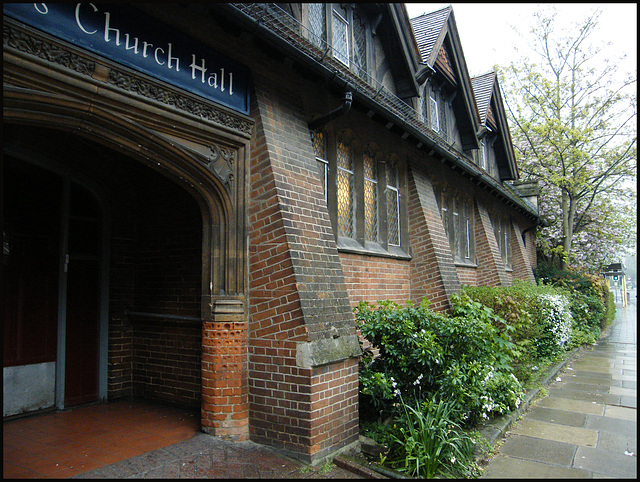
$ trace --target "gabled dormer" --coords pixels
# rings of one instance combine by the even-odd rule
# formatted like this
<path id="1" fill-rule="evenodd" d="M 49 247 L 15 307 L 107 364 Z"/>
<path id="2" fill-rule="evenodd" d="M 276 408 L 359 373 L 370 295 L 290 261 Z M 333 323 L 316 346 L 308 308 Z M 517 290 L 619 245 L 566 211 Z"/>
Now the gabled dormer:
<path id="1" fill-rule="evenodd" d="M 478 165 L 499 181 L 518 179 L 518 172 L 506 115 L 496 72 L 492 71 L 471 79 L 481 123 L 479 136 L 480 140 L 480 146 L 474 157 Z"/>
<path id="2" fill-rule="evenodd" d="M 416 78 L 421 87 L 423 120 L 449 144 L 463 151 L 470 151 L 479 148 L 478 133 L 480 121 L 466 64 L 462 50 L 452 9 L 449 5 L 448 7 L 411 19 L 411 23 L 420 53 L 421 63 Z"/>

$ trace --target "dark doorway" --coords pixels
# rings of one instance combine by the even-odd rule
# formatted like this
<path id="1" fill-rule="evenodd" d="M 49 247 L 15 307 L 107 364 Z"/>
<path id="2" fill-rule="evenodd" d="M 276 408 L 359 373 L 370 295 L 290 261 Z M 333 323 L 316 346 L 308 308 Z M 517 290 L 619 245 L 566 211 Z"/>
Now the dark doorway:
<path id="1" fill-rule="evenodd" d="M 4 366 L 13 366 L 15 370 L 45 363 L 60 363 L 60 345 L 64 351 L 64 405 L 69 406 L 98 400 L 98 357 L 100 310 L 100 279 L 102 239 L 102 215 L 100 206 L 93 195 L 81 186 L 41 167 L 5 155 L 3 164 L 4 190 L 3 261 L 4 305 Z M 26 381 L 22 386 L 27 393 L 34 390 L 42 391 L 44 386 Z M 52 388 L 62 380 L 57 379 L 45 385 Z M 45 397 L 53 403 L 55 396 L 52 392 Z"/>
<path id="2" fill-rule="evenodd" d="M 3 194 L 3 287 L 4 294 L 3 359 L 5 367 L 52 362 L 56 360 L 60 219 L 60 205 L 62 193 L 62 181 L 60 177 L 37 167 L 21 163 L 5 154 L 3 162 L 4 189 Z"/>
<path id="3" fill-rule="evenodd" d="M 73 183 L 70 188 L 70 203 L 69 214 L 67 278 L 66 326 L 65 405 L 73 405 L 98 400 L 98 357 L 100 302 L 100 258 L 102 242 L 102 218 L 100 206 L 90 192 Z"/>

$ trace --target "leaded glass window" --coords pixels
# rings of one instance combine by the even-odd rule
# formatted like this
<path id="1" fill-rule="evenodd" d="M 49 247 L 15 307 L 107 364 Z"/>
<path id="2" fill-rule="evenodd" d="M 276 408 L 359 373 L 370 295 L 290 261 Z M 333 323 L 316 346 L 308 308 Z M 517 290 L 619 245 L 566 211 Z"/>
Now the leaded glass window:
<path id="1" fill-rule="evenodd" d="M 451 234 L 453 234 L 453 242 L 451 247 L 454 253 L 458 256 L 461 251 L 461 243 L 463 234 L 460 229 L 461 227 L 460 203 L 455 197 L 452 201 L 452 223 L 453 229 Z"/>
<path id="2" fill-rule="evenodd" d="M 487 170 L 487 153 L 486 144 L 485 140 L 482 140 L 479 152 L 479 163 L 482 168 L 486 170 Z"/>
<path id="3" fill-rule="evenodd" d="M 367 241 L 378 242 L 378 176 L 377 164 L 372 156 L 365 152 L 363 156 L 364 170 L 364 197 L 365 219 L 365 238 Z"/>
<path id="4" fill-rule="evenodd" d="M 309 23 L 310 41 L 315 45 L 323 49 L 326 47 L 326 9 L 325 4 L 319 3 L 309 3 Z"/>
<path id="5" fill-rule="evenodd" d="M 492 220 L 493 227 L 501 256 L 506 267 L 510 265 L 509 233 L 509 228 L 508 221 L 496 215 Z"/>
<path id="6" fill-rule="evenodd" d="M 449 242 L 452 255 L 457 261 L 471 261 L 474 254 L 474 244 L 473 223 L 471 215 L 470 200 L 461 196 L 457 193 L 445 189 L 437 192 L 437 199 L 446 236 Z"/>
<path id="7" fill-rule="evenodd" d="M 340 139 L 337 145 L 337 183 L 338 235 L 351 238 L 355 238 L 354 225 L 354 190 L 355 176 L 353 164 L 353 151 L 351 145 Z"/>
<path id="8" fill-rule="evenodd" d="M 439 111 L 439 121 L 438 126 L 439 132 L 446 136 L 448 134 L 447 125 L 447 114 L 448 108 L 447 104 L 441 96 L 439 101 L 441 101 Z"/>
<path id="9" fill-rule="evenodd" d="M 354 66 L 358 75 L 364 77 L 367 73 L 366 43 L 366 30 L 364 24 L 360 18 L 354 13 L 353 31 L 354 43 Z"/>
<path id="10" fill-rule="evenodd" d="M 469 202 L 465 200 L 463 204 L 463 231 L 465 240 L 463 256 L 466 259 L 471 260 L 472 256 L 472 243 L 471 220 L 470 213 Z"/>
<path id="11" fill-rule="evenodd" d="M 322 131 L 311 132 L 311 134 L 317 165 L 318 173 L 322 184 L 325 202 L 327 199 L 327 191 L 328 163 L 327 157 L 326 134 Z"/>
<path id="12" fill-rule="evenodd" d="M 436 132 L 440 132 L 438 107 L 438 103 L 435 97 L 432 94 L 429 99 L 430 117 L 430 122 L 432 130 Z"/>
<path id="13" fill-rule="evenodd" d="M 333 9 L 332 38 L 332 45 L 334 52 L 334 57 L 349 67 L 349 45 L 348 26 L 348 22 L 340 13 Z"/>
<path id="14" fill-rule="evenodd" d="M 387 173 L 387 193 L 386 206 L 387 210 L 388 240 L 389 245 L 400 246 L 400 201 L 399 194 L 398 171 L 396 163 L 392 163 L 388 164 Z"/>

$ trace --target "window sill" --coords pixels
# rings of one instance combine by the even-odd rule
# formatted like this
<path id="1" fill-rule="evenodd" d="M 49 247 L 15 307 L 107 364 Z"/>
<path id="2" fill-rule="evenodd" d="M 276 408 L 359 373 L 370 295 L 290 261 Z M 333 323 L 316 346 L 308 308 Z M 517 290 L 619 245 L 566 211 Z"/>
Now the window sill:
<path id="1" fill-rule="evenodd" d="M 352 238 L 338 237 L 337 246 L 339 252 L 372 256 L 404 260 L 410 260 L 413 258 L 408 254 L 399 246 L 390 246 L 386 249 L 377 243 L 365 241 L 365 247 Z"/>
<path id="2" fill-rule="evenodd" d="M 456 258 L 453 265 L 457 266 L 469 268 L 478 268 L 478 264 L 474 262 L 469 260 L 464 260 L 460 258 Z"/>

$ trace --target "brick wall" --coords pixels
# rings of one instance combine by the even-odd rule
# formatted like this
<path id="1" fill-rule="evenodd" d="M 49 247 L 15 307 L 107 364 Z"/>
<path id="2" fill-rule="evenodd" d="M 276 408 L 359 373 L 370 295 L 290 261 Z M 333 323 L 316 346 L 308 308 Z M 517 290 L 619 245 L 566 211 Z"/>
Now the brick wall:
<path id="1" fill-rule="evenodd" d="M 168 402 L 173 405 L 177 405 L 196 408 L 200 408 L 201 374 L 201 328 L 199 323 L 187 322 L 179 322 L 171 320 L 136 320 L 133 324 L 133 396 L 149 400 Z"/>
<path id="2" fill-rule="evenodd" d="M 202 327 L 202 399 L 201 422 L 204 431 L 218 436 L 229 437 L 237 441 L 242 441 L 248 438 L 249 409 L 248 390 L 247 331 L 248 327 L 243 314 L 226 314 L 222 317 L 227 321 L 203 322 Z"/>
<path id="3" fill-rule="evenodd" d="M 521 235 L 522 230 L 516 222 L 512 221 L 511 224 L 510 243 L 511 257 L 511 261 L 513 272 L 513 279 L 519 279 L 526 280 L 531 282 L 535 282 L 531 264 L 528 253 Z"/>
<path id="4" fill-rule="evenodd" d="M 115 398 L 126 397 L 132 395 L 133 371 L 133 355 L 132 328 L 124 314 L 124 309 L 133 305 L 135 259 L 134 254 L 134 239 L 130 236 L 121 236 L 116 234 L 111 236 L 110 279 L 110 308 L 108 352 L 108 376 L 107 387 L 109 398 Z"/>
<path id="5" fill-rule="evenodd" d="M 391 300 L 403 305 L 411 296 L 410 288 L 411 272 L 411 266 L 409 261 L 345 253 L 340 253 L 341 262 L 351 306 L 355 307 L 362 301 L 375 302 L 381 300 Z"/>
<path id="6" fill-rule="evenodd" d="M 190 195 L 167 179 L 130 159 L 121 162 L 111 158 L 109 164 L 95 164 L 93 173 L 109 188 L 110 202 L 112 209 L 112 227 L 110 263 L 110 308 L 107 386 L 109 398 L 138 397 L 188 407 L 199 407 L 201 396 L 201 328 L 199 323 L 162 319 L 126 316 L 125 310 L 163 314 L 199 317 L 202 263 L 202 225 L 200 208 Z"/>
<path id="7" fill-rule="evenodd" d="M 476 249 L 478 264 L 478 286 L 490 286 L 509 285 L 510 281 L 507 276 L 494 232 L 492 226 L 488 210 L 482 203 L 476 200 L 474 217 L 475 223 L 475 229 Z"/>
<path id="8" fill-rule="evenodd" d="M 249 375 L 250 431 L 252 440 L 288 449 L 294 456 L 310 462 L 356 440 L 357 411 L 347 410 L 342 405 L 357 404 L 357 389 L 346 393 L 350 401 L 338 401 L 342 395 L 335 393 L 322 397 L 332 401 L 321 410 L 314 408 L 318 402 L 311 399 L 321 383 L 317 371 L 321 371 L 341 385 L 345 365 L 358 372 L 351 340 L 358 348 L 352 312 L 319 178 L 307 125 L 299 102 L 290 89 L 282 89 L 280 83 L 256 76 L 254 80 L 255 98 L 252 102 L 256 128 L 251 147 L 250 199 L 249 206 L 249 282 L 250 286 Z M 341 420 L 340 425 L 328 431 L 321 428 L 326 425 L 324 417 Z M 323 349 L 332 345 L 339 353 L 331 356 Z"/>
<path id="9" fill-rule="evenodd" d="M 411 265 L 411 299 L 415 302 L 420 302 L 425 296 L 431 303 L 430 308 L 437 310 L 445 310 L 450 308 L 449 296 L 460 290 L 460 283 L 452 258 L 448 240 L 445 233 L 432 185 L 429 181 L 424 166 L 411 162 L 409 180 L 409 207 L 410 241 L 413 258 Z"/>
<path id="10" fill-rule="evenodd" d="M 456 267 L 457 272 L 461 285 L 478 286 L 477 275 L 477 267 L 470 267 L 458 265 Z"/>

